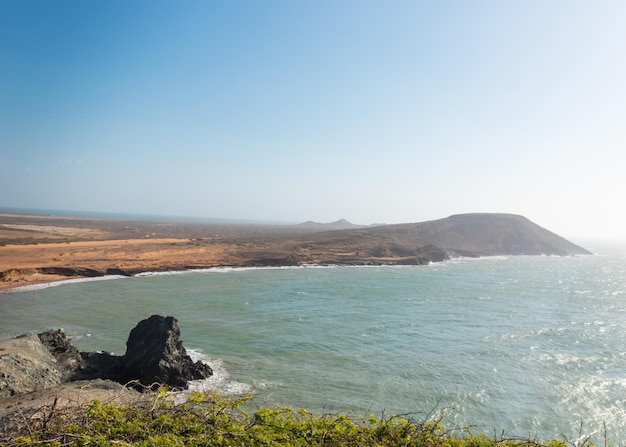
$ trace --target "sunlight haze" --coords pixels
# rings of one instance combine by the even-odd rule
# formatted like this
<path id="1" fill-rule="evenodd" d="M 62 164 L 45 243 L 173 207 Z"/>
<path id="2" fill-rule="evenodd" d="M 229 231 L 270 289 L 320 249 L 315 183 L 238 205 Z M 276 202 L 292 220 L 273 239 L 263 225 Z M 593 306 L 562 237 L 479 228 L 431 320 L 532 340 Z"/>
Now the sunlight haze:
<path id="1" fill-rule="evenodd" d="M 564 237 L 626 238 L 625 183 L 626 151 L 626 1 L 321 1 L 309 2 L 263 1 L 23 1 L 0 2 L 0 186 L 4 192 L 0 206 L 223 218 L 287 222 L 348 220 L 356 224 L 418 222 L 466 212 L 498 212 L 520 214 Z"/>

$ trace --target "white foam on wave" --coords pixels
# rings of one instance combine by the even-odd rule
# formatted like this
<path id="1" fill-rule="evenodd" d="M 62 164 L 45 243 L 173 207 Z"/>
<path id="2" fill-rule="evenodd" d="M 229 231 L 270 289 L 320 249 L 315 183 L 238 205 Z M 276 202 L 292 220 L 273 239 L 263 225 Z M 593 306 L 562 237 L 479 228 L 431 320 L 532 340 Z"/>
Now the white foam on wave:
<path id="1" fill-rule="evenodd" d="M 206 379 L 190 381 L 187 393 L 198 391 L 206 392 L 207 391 L 216 391 L 223 395 L 228 395 L 232 396 L 243 395 L 251 393 L 253 389 L 252 385 L 232 380 L 229 373 L 224 367 L 222 359 L 211 358 L 203 354 L 199 350 L 187 349 L 187 352 L 193 361 L 200 361 L 210 366 L 213 371 L 213 375 Z"/>
<path id="2" fill-rule="evenodd" d="M 70 284 L 76 283 L 100 281 L 120 279 L 128 278 L 128 276 L 118 275 L 107 275 L 103 276 L 84 278 L 79 278 L 64 280 L 49 282 L 33 284 L 22 286 L 16 287 L 2 291 L 2 293 L 10 293 L 25 292 L 45 289 L 47 288 Z"/>
<path id="3" fill-rule="evenodd" d="M 513 255 L 492 255 L 490 256 L 452 256 L 448 259 L 441 262 L 442 264 L 449 263 L 474 262 L 478 262 L 501 261 L 510 259 Z M 439 264 L 438 262 L 434 264 Z"/>
<path id="4" fill-rule="evenodd" d="M 327 268 L 332 266 L 323 266 L 310 264 L 312 265 L 292 266 L 273 266 L 251 267 L 220 267 L 198 268 L 183 270 L 159 271 L 154 271 L 144 272 L 133 275 L 135 277 L 169 276 L 176 275 L 183 275 L 201 273 L 225 273 L 245 271 L 268 270 L 287 270 L 294 269 L 317 268 Z"/>
<path id="5" fill-rule="evenodd" d="M 626 378 L 620 377 L 608 377 L 601 374 L 593 374 L 582 377 L 575 381 L 559 381 L 554 384 L 558 394 L 562 397 L 561 405 L 575 409 L 585 421 L 585 429 L 591 431 L 595 428 L 598 433 L 602 431 L 603 427 L 619 427 L 626 417 Z"/>
<path id="6" fill-rule="evenodd" d="M 133 277 L 147 277 L 164 276 L 168 276 L 181 275 L 191 273 L 191 271 L 187 270 L 181 270 L 179 271 L 151 271 L 134 274 Z"/>

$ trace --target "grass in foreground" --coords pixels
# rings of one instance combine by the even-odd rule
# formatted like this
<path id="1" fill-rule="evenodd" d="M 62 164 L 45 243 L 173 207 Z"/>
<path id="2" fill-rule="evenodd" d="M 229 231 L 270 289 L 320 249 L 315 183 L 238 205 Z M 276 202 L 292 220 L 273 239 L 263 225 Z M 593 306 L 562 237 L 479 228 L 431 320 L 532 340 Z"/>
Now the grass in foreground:
<path id="1" fill-rule="evenodd" d="M 51 406 L 27 417 L 18 426 L 19 431 L 7 434 L 0 441 L 0 446 L 122 446 L 360 446 L 497 447 L 568 447 L 567 442 L 555 440 L 543 443 L 530 439 L 514 439 L 496 438 L 480 434 L 475 435 L 467 428 L 447 431 L 441 424 L 442 416 L 418 422 L 407 416 L 352 418 L 342 414 L 315 415 L 305 410 L 293 410 L 289 408 L 262 408 L 252 411 L 245 410 L 246 398 L 226 398 L 211 394 L 195 393 L 183 404 L 177 405 L 169 401 L 164 393 L 156 393 L 153 399 L 147 399 L 133 405 L 114 405 L 95 400 L 80 408 L 64 409 Z"/>

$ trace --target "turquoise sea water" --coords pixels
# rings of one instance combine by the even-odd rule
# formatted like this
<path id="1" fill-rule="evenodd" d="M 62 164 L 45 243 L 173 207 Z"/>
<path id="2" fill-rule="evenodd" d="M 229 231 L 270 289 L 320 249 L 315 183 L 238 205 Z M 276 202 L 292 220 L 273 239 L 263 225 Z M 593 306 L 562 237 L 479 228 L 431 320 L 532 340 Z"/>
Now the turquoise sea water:
<path id="1" fill-rule="evenodd" d="M 606 428 L 609 441 L 626 442 L 626 250 L 610 246 L 602 255 L 574 257 L 504 257 L 456 260 L 427 266 L 246 269 L 218 270 L 73 283 L 41 289 L 0 294 L 0 338 L 62 326 L 81 350 L 105 350 L 123 354 L 129 331 L 142 319 L 156 313 L 178 317 L 185 347 L 204 355 L 219 373 L 211 384 L 229 392 L 253 391 L 257 402 L 307 408 L 319 412 L 345 412 L 357 414 L 427 413 L 434 409 L 446 409 L 446 426 L 476 425 L 475 431 L 542 438 L 578 435 L 581 420 L 585 434 Z"/>

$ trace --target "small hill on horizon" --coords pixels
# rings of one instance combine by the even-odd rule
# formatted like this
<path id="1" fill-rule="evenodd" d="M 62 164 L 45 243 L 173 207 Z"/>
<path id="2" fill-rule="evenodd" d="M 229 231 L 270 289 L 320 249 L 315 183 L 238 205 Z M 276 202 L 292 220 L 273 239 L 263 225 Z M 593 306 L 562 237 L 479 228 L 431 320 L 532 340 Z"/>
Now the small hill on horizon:
<path id="1" fill-rule="evenodd" d="M 360 228 L 360 225 L 353 224 L 345 219 L 340 219 L 334 222 L 324 223 L 316 222 L 310 220 L 297 225 L 296 226 L 300 228 L 314 230 L 318 229 L 323 230 L 334 230 L 345 229 Z"/>
<path id="2" fill-rule="evenodd" d="M 377 226 L 382 226 L 386 224 L 380 224 L 362 225 L 354 224 L 350 222 L 345 219 L 340 219 L 333 222 L 326 223 L 322 223 L 313 221 L 307 221 L 294 226 L 301 229 L 314 230 L 321 230 L 325 231 L 332 230 L 339 230 L 350 229 L 365 228 Z"/>

